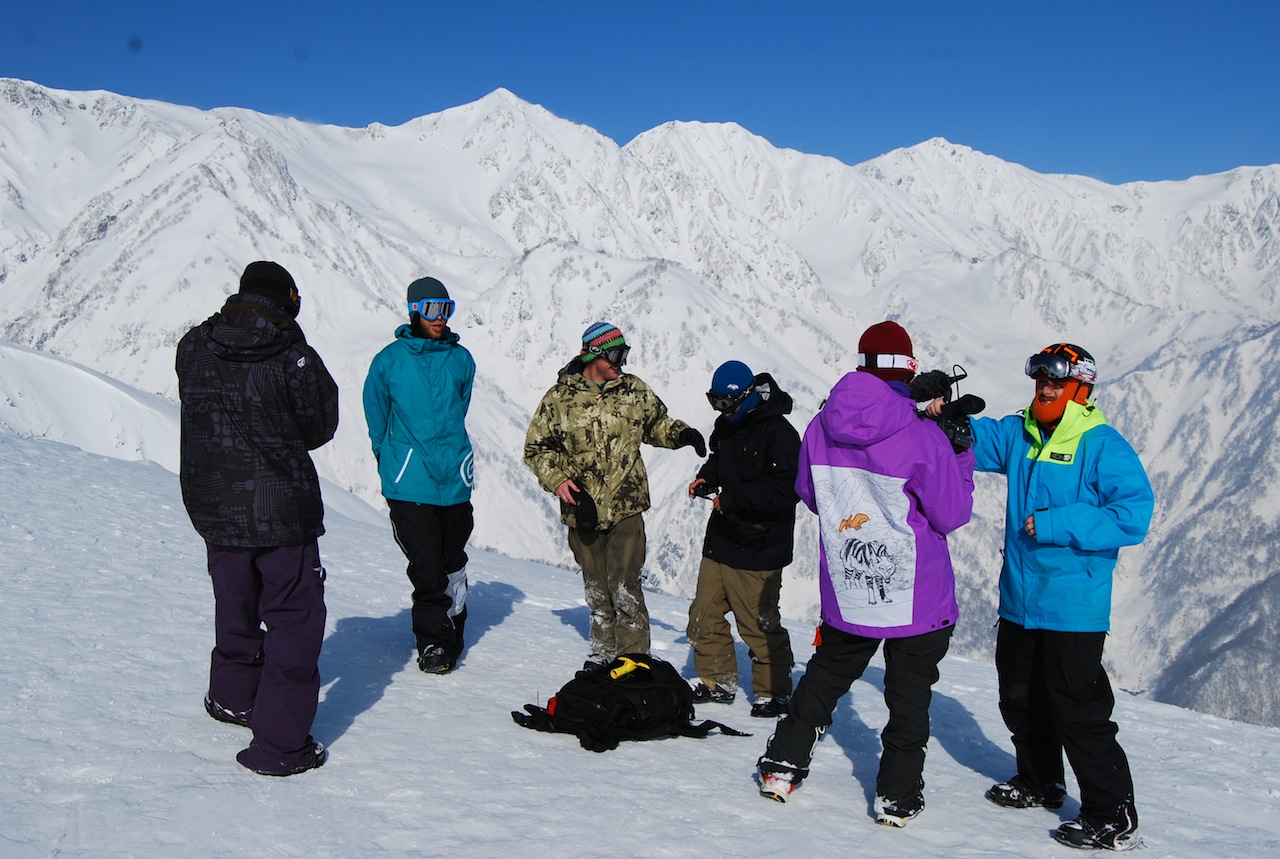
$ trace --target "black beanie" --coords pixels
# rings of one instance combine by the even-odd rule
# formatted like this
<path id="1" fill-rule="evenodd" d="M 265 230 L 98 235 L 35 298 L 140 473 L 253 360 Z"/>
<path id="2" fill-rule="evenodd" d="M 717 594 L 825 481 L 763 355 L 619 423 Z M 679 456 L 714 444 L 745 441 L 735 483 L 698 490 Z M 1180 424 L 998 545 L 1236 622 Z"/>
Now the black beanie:
<path id="1" fill-rule="evenodd" d="M 254 261 L 246 267 L 240 279 L 240 292 L 255 292 L 261 294 L 280 296 L 290 300 L 297 289 L 294 279 L 286 269 L 277 263 L 269 261 Z"/>

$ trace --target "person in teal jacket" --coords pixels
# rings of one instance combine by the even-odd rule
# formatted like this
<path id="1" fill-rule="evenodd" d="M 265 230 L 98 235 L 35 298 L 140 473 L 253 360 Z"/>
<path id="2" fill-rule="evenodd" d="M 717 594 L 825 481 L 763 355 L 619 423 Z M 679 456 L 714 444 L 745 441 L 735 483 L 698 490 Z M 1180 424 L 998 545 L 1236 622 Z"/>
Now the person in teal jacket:
<path id="1" fill-rule="evenodd" d="M 454 669 L 464 644 L 468 558 L 465 549 L 474 525 L 471 495 L 474 482 L 472 446 L 465 426 L 475 375 L 475 360 L 446 323 L 456 308 L 444 285 L 436 278 L 426 277 L 411 282 L 406 293 L 410 323 L 398 326 L 394 341 L 374 356 L 364 385 L 363 402 L 369 434 L 396 541 L 408 559 L 407 574 L 412 584 L 412 627 L 421 671 L 443 675 Z"/>
<path id="2" fill-rule="evenodd" d="M 1080 816 L 1059 826 L 1053 837 L 1073 847 L 1124 850 L 1138 844 L 1132 775 L 1113 720 L 1114 696 L 1101 660 L 1110 618 L 1113 572 L 1120 547 L 1139 544 L 1146 536 L 1155 505 L 1152 488 L 1136 452 L 1088 398 L 1096 382 L 1096 364 L 1086 349 L 1060 342 L 1029 358 L 1024 371 L 1035 380 L 1035 399 L 1023 412 L 1000 419 L 974 419 L 972 425 L 976 470 L 1008 475 L 1008 491 L 996 654 L 1001 712 L 1015 747 L 1018 774 L 990 788 L 985 797 L 1001 807 L 1059 809 L 1065 800 L 1064 751 L 1081 788 Z"/>

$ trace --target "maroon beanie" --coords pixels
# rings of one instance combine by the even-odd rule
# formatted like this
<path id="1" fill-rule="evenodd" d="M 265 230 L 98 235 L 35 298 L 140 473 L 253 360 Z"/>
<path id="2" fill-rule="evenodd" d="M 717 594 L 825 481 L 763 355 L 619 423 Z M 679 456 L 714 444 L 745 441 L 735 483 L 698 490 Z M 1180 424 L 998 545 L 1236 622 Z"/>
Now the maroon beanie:
<path id="1" fill-rule="evenodd" d="M 857 362 L 859 371 L 869 372 L 885 381 L 909 382 L 918 370 L 918 364 L 914 356 L 910 337 L 900 325 L 892 321 L 885 321 L 869 327 L 862 335 L 859 341 Z"/>

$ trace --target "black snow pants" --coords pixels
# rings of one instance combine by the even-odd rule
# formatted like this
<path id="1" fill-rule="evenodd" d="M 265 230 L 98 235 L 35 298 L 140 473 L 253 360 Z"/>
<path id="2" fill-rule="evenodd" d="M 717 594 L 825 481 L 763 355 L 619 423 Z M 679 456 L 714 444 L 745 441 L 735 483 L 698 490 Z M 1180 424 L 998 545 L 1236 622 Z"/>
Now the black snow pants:
<path id="1" fill-rule="evenodd" d="M 939 678 L 938 665 L 948 650 L 953 629 L 949 627 L 912 637 L 884 639 L 885 677 L 884 699 L 889 711 L 889 719 L 881 734 L 883 751 L 876 783 L 877 795 L 894 801 L 913 797 L 921 786 L 926 744 L 930 735 L 929 710 L 932 686 Z M 824 623 L 820 628 L 820 642 L 792 696 L 787 715 L 779 724 L 764 756 L 807 771 L 819 736 L 831 725 L 835 706 L 862 674 L 883 640 L 852 635 Z"/>
<path id="2" fill-rule="evenodd" d="M 1118 726 L 1111 720 L 1115 697 L 1102 663 L 1105 632 L 1064 632 L 1030 629 L 1001 618 L 997 635 L 996 656 L 1001 714 L 1012 735 L 1019 775 L 1036 785 L 1064 784 L 1063 750 L 1080 784 L 1082 813 L 1105 816 L 1133 797 L 1133 783 L 1127 757 L 1117 740 Z"/>
<path id="3" fill-rule="evenodd" d="M 415 503 L 388 499 L 390 516 L 396 541 L 408 560 L 407 574 L 412 586 L 412 627 L 418 655 L 428 646 L 437 643 L 455 660 L 463 650 L 467 584 L 465 571 L 468 560 L 465 548 L 474 526 L 473 508 L 470 502 L 448 506 Z"/>

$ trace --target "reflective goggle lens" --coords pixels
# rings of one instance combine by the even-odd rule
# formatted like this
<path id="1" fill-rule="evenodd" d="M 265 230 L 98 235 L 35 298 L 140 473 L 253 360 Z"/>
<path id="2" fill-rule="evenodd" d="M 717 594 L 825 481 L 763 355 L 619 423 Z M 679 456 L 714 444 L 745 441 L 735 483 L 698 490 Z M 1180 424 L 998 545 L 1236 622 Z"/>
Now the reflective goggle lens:
<path id="1" fill-rule="evenodd" d="M 408 304 L 409 311 L 418 313 L 424 320 L 429 321 L 442 318 L 446 320 L 450 318 L 454 311 L 455 303 L 452 299 L 423 299 Z"/>
<path id="2" fill-rule="evenodd" d="M 1041 353 L 1027 359 L 1025 370 L 1026 375 L 1033 378 L 1041 377 L 1053 380 L 1064 380 L 1070 377 L 1071 363 L 1064 356 Z"/>
<path id="3" fill-rule="evenodd" d="M 752 389 L 747 390 L 736 393 L 717 393 L 709 390 L 706 396 L 713 409 L 722 413 L 729 413 L 736 409 L 750 394 Z"/>
<path id="4" fill-rule="evenodd" d="M 618 367 L 625 365 L 630 349 L 628 345 L 623 345 L 600 351 L 598 354 L 610 363 Z"/>

